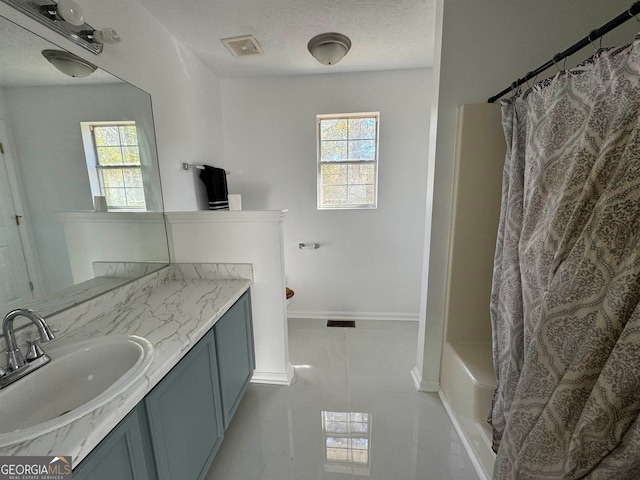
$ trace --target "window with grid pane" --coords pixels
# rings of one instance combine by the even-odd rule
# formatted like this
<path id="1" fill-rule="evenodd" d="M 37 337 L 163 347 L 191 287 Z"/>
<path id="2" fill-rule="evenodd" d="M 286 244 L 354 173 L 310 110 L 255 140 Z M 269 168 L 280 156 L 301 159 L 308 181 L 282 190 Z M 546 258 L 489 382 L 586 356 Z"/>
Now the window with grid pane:
<path id="1" fill-rule="evenodd" d="M 377 179 L 379 112 L 317 116 L 318 158 L 318 209 L 377 208 Z"/>
<path id="2" fill-rule="evenodd" d="M 370 475 L 370 459 L 372 415 L 364 412 L 344 412 L 322 411 L 322 426 L 324 435 L 325 457 L 325 471 L 337 473 L 349 473 L 366 476 Z"/>
<path id="3" fill-rule="evenodd" d="M 101 192 L 106 198 L 109 208 L 146 209 L 137 132 L 135 123 L 129 122 L 121 124 L 103 124 L 91 126 L 96 162 L 95 167 Z"/>

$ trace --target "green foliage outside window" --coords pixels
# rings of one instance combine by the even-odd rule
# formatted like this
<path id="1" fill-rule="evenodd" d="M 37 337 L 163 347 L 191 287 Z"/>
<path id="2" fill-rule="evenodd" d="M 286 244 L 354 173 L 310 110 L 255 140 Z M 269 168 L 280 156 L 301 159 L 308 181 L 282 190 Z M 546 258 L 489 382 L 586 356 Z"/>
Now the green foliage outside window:
<path id="1" fill-rule="evenodd" d="M 377 201 L 377 174 L 378 114 L 336 117 L 319 117 L 319 197 L 318 208 L 375 208 Z"/>
<path id="2" fill-rule="evenodd" d="M 102 193 L 106 196 L 108 207 L 113 208 L 146 208 L 143 185 L 137 130 L 135 125 L 94 125 L 92 129 L 96 152 L 98 177 Z"/>

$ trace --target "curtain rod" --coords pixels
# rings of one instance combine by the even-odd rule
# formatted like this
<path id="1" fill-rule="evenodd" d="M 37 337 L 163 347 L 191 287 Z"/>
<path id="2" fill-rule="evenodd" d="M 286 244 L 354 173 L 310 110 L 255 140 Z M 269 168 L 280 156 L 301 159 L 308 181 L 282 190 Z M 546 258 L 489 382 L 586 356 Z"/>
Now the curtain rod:
<path id="1" fill-rule="evenodd" d="M 558 62 L 580 50 L 619 26 L 640 13 L 640 1 L 633 3 L 630 8 L 599 28 L 590 32 L 587 36 L 564 51 L 556 54 L 553 58 L 536 69 L 528 73 L 522 78 L 515 81 L 508 87 L 496 95 L 488 99 L 488 103 L 493 103 L 506 94 L 514 90 L 529 80 L 545 70 L 557 64 Z"/>

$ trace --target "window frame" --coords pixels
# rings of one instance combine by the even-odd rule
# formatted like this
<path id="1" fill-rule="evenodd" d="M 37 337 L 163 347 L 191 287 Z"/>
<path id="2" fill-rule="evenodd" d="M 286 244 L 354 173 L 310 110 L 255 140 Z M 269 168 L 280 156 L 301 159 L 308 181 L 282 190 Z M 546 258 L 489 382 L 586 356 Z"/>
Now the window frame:
<path id="1" fill-rule="evenodd" d="M 316 133 L 317 147 L 316 151 L 317 163 L 317 210 L 344 210 L 377 209 L 378 197 L 379 159 L 379 142 L 380 120 L 380 112 L 359 112 L 355 113 L 327 114 L 316 115 Z M 357 160 L 335 161 L 329 162 L 321 160 L 322 154 L 321 124 L 323 120 L 328 120 L 357 119 L 360 118 L 375 118 L 376 123 L 375 134 L 375 160 Z M 373 203 L 356 203 L 333 205 L 323 204 L 322 198 L 322 165 L 363 165 L 369 164 L 374 166 L 373 197 Z M 345 142 L 354 141 L 358 139 L 351 140 L 347 138 Z"/>
<path id="2" fill-rule="evenodd" d="M 100 171 L 116 169 L 123 170 L 139 170 L 143 180 L 142 192 L 145 204 L 144 206 L 127 205 L 123 206 L 108 204 L 108 209 L 115 211 L 147 211 L 147 202 L 144 184 L 144 170 L 142 162 L 139 138 L 137 145 L 140 163 L 136 165 L 99 165 L 98 147 L 94 133 L 94 127 L 111 127 L 132 126 L 136 128 L 136 135 L 139 135 L 138 128 L 135 121 L 92 121 L 90 122 L 81 122 L 81 128 L 88 171 L 89 175 L 92 194 L 98 196 L 105 196 L 108 200 Z M 125 191 L 126 196 L 126 186 Z"/>
<path id="3" fill-rule="evenodd" d="M 358 475 L 369 475 L 371 462 L 372 414 L 365 412 L 345 412 L 321 411 L 322 422 L 324 455 L 324 470 L 328 472 L 341 473 L 348 473 Z M 333 440 L 346 440 L 346 445 L 333 444 Z M 345 453 L 345 458 L 338 458 L 337 452 Z M 344 429 L 335 428 L 335 424 L 341 424 Z M 344 419 L 331 418 L 344 415 Z M 354 445 L 366 445 L 365 449 Z M 362 428 L 353 428 L 358 424 Z M 358 420 L 357 415 L 363 419 Z"/>

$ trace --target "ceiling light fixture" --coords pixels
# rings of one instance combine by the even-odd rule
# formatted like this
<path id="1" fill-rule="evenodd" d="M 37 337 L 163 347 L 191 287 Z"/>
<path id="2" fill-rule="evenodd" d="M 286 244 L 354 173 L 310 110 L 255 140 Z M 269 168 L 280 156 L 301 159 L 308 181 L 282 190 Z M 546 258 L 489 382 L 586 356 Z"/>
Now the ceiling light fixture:
<path id="1" fill-rule="evenodd" d="M 312 38 L 308 44 L 308 49 L 312 56 L 320 63 L 327 66 L 337 64 L 347 53 L 351 47 L 351 42 L 349 38 L 341 34 L 332 32 L 320 34 Z"/>
<path id="2" fill-rule="evenodd" d="M 69 52 L 58 50 L 43 50 L 42 55 L 54 66 L 61 72 L 71 77 L 78 78 L 82 78 L 86 77 L 95 71 L 97 67 L 83 59 Z"/>

